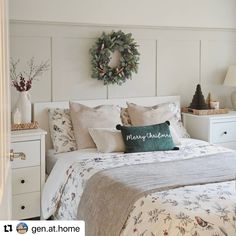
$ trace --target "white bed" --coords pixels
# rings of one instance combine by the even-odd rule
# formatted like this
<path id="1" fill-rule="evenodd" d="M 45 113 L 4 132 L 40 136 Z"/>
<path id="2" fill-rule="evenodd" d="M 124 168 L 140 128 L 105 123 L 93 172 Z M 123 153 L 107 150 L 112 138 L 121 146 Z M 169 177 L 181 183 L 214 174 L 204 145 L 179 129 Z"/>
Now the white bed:
<path id="1" fill-rule="evenodd" d="M 40 125 L 40 128 L 44 129 L 47 133 L 45 142 L 46 142 L 45 146 L 46 164 L 46 171 L 48 175 L 58 159 L 62 158 L 65 156 L 71 154 L 65 154 L 63 153 L 59 154 L 55 154 L 52 143 L 50 135 L 49 127 L 48 114 L 48 109 L 53 108 L 69 108 L 69 101 L 62 102 L 58 102 L 44 102 L 34 103 L 33 110 L 33 116 L 34 120 L 38 121 Z M 162 96 L 160 97 L 140 97 L 136 98 L 118 99 L 108 99 L 86 100 L 82 100 L 77 102 L 85 105 L 93 107 L 103 104 L 111 104 L 118 105 L 122 107 L 127 107 L 127 101 L 135 103 L 146 106 L 150 106 L 167 102 L 180 102 L 180 96 Z M 84 150 L 80 150 L 80 152 L 84 152 Z"/>
<path id="2" fill-rule="evenodd" d="M 202 184 L 190 184 L 151 193 L 142 196 L 132 205 L 132 209 L 120 229 L 120 233 L 115 235 L 126 236 L 135 235 L 145 236 L 149 235 L 154 236 L 176 236 L 180 235 L 191 236 L 197 236 L 236 235 L 236 203 L 235 184 L 232 177 L 225 176 L 224 181 L 219 181 L 219 176 L 216 176 L 217 181 L 207 181 Z M 42 202 L 42 210 L 44 218 L 52 216 L 56 219 L 65 220 L 73 220 L 78 219 L 78 209 L 88 181 L 97 176 L 97 173 L 114 168 L 126 166 L 132 166 L 135 170 L 135 165 L 143 164 L 162 163 L 163 167 L 176 161 L 197 160 L 211 159 L 215 155 L 217 161 L 221 160 L 219 155 L 231 155 L 231 151 L 222 147 L 212 145 L 203 141 L 188 139 L 181 139 L 180 151 L 167 151 L 125 154 L 121 153 L 99 153 L 93 149 L 72 152 L 61 154 L 57 154 L 50 158 L 50 162 L 55 164 L 48 178 L 43 191 Z M 169 101 L 174 101 L 179 100 L 179 97 L 157 97 L 153 98 L 139 98 L 111 100 L 81 101 L 84 104 L 93 106 L 106 103 L 125 106 L 127 100 L 144 105 L 149 106 Z M 39 121 L 41 127 L 48 131 L 47 109 L 50 107 L 68 107 L 68 103 L 40 103 L 35 105 L 35 119 Z M 51 147 L 51 143 L 48 135 L 46 146 L 49 150 Z M 106 234 L 97 233 L 96 236 L 110 236 L 110 233 Z M 114 214 L 116 215 L 116 208 L 111 216 L 111 223 Z M 170 176 L 173 175 L 167 169 L 166 173 Z M 206 162 L 202 161 L 201 164 L 204 168 Z M 223 163 L 226 158 L 222 159 L 222 166 L 227 163 Z M 95 234 L 88 233 L 87 236 L 94 236 Z M 232 167 L 232 171 L 236 171 L 236 167 Z M 223 172 L 218 175 L 223 175 Z"/>
<path id="3" fill-rule="evenodd" d="M 93 107 L 96 106 L 103 104 L 111 104 L 118 105 L 122 107 L 127 107 L 127 101 L 130 102 L 136 103 L 145 106 L 151 106 L 167 102 L 180 102 L 180 97 L 178 96 L 162 96 L 160 97 L 144 97 L 121 99 L 105 99 L 89 100 L 85 100 L 77 101 L 80 103 L 89 106 Z M 47 133 L 46 138 L 46 154 L 48 149 L 52 149 L 52 142 L 50 138 L 49 130 L 48 113 L 48 109 L 51 108 L 69 108 L 69 101 L 65 101 L 67 102 L 46 102 L 34 103 L 33 110 L 33 118 L 39 122 L 40 126 L 40 128 L 44 129 Z"/>

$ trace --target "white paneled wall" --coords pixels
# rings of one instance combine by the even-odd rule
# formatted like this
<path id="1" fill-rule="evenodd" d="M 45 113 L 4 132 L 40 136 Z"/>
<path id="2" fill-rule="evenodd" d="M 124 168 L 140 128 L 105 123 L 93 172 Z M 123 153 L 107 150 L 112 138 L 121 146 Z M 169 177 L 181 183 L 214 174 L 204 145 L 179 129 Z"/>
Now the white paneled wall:
<path id="1" fill-rule="evenodd" d="M 95 80 L 90 77 L 90 62 L 88 54 L 89 54 L 89 49 L 94 42 L 94 39 L 84 38 L 58 38 L 52 39 L 52 63 L 53 85 L 52 94 L 53 100 L 57 100 L 82 99 L 87 99 L 106 98 L 106 87 L 102 85 L 99 81 Z"/>
<path id="2" fill-rule="evenodd" d="M 182 105 L 188 105 L 191 101 L 197 83 L 201 82 L 205 97 L 210 91 L 214 99 L 219 99 L 222 106 L 231 106 L 230 102 L 229 95 L 233 89 L 225 87 L 222 84 L 228 65 L 236 63 L 236 30 L 197 28 L 156 27 L 122 26 L 88 25 L 64 23 L 51 23 L 29 22 L 12 21 L 10 25 L 10 42 L 11 57 L 16 58 L 20 58 L 21 63 L 19 68 L 23 70 L 25 62 L 33 56 L 38 61 L 49 59 L 51 64 L 51 70 L 44 74 L 40 80 L 35 82 L 31 93 L 33 101 L 59 101 L 73 99 L 87 99 L 110 98 L 164 95 L 181 95 Z M 140 62 L 138 74 L 134 74 L 132 80 L 127 81 L 124 85 L 120 86 L 114 85 L 104 86 L 102 82 L 91 78 L 91 71 L 89 50 L 98 36 L 104 31 L 108 32 L 121 29 L 125 32 L 131 32 L 139 45 L 140 57 Z M 12 88 L 12 105 L 13 109 L 18 94 Z"/>
<path id="3" fill-rule="evenodd" d="M 108 89 L 108 97 L 113 98 L 127 97 L 150 96 L 156 96 L 156 40 L 144 40 L 136 39 L 139 46 L 140 57 L 138 74 L 133 74 L 133 78 L 121 86 L 117 85 L 110 85 Z"/>
<path id="4" fill-rule="evenodd" d="M 200 40 L 168 40 L 159 42 L 158 47 L 158 53 L 157 70 L 158 74 L 157 81 L 157 95 L 164 95 L 168 94 L 173 95 L 177 93 L 181 95 L 181 99 L 183 103 L 188 104 L 191 100 L 196 86 L 199 82 L 199 58 Z"/>
<path id="5" fill-rule="evenodd" d="M 203 72 L 204 72 L 203 76 L 202 83 L 205 89 L 211 91 L 220 100 L 222 105 L 227 107 L 231 106 L 230 98 L 229 96 L 236 88 L 222 86 L 228 65 L 236 64 L 236 41 L 228 40 L 210 40 L 205 42 L 205 62 Z"/>

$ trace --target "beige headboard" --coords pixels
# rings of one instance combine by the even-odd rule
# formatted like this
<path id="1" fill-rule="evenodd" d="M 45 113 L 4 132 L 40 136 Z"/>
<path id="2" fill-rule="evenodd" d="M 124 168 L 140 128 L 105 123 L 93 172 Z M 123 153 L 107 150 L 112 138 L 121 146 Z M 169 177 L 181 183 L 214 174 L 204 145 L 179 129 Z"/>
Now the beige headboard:
<path id="1" fill-rule="evenodd" d="M 108 99 L 102 100 L 98 99 L 94 100 L 81 100 L 76 102 L 78 102 L 85 105 L 93 107 L 96 106 L 103 104 L 111 104 L 118 105 L 122 107 L 126 107 L 126 101 L 131 102 L 145 106 L 151 106 L 167 102 L 180 102 L 180 97 L 178 96 L 163 96 L 159 97 L 145 97 L 118 99 Z M 34 120 L 38 121 L 39 123 L 40 128 L 44 129 L 47 133 L 46 138 L 46 151 L 52 148 L 52 144 L 49 131 L 48 113 L 48 109 L 51 108 L 69 108 L 69 101 L 65 102 L 46 102 L 34 103 Z"/>

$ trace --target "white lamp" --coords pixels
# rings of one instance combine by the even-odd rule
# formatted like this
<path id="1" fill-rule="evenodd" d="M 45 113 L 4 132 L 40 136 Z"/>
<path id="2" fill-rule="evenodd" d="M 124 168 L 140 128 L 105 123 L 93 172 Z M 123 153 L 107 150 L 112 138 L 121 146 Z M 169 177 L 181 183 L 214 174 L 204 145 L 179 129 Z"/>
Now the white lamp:
<path id="1" fill-rule="evenodd" d="M 236 65 L 232 65 L 230 66 L 229 67 L 224 81 L 224 85 L 234 87 L 236 87 Z M 236 110 L 236 91 L 235 91 L 233 92 L 232 92 L 231 96 L 231 100 L 234 110 Z"/>

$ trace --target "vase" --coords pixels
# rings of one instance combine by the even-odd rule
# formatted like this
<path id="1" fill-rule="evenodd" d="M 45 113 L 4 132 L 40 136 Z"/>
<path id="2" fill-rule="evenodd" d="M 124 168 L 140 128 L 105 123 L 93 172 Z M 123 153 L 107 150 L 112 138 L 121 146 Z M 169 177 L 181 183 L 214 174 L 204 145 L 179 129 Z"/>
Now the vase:
<path id="1" fill-rule="evenodd" d="M 21 114 L 21 122 L 24 123 L 31 123 L 31 104 L 30 97 L 28 91 L 24 91 L 20 92 L 17 104 L 17 108 L 18 107 Z"/>

